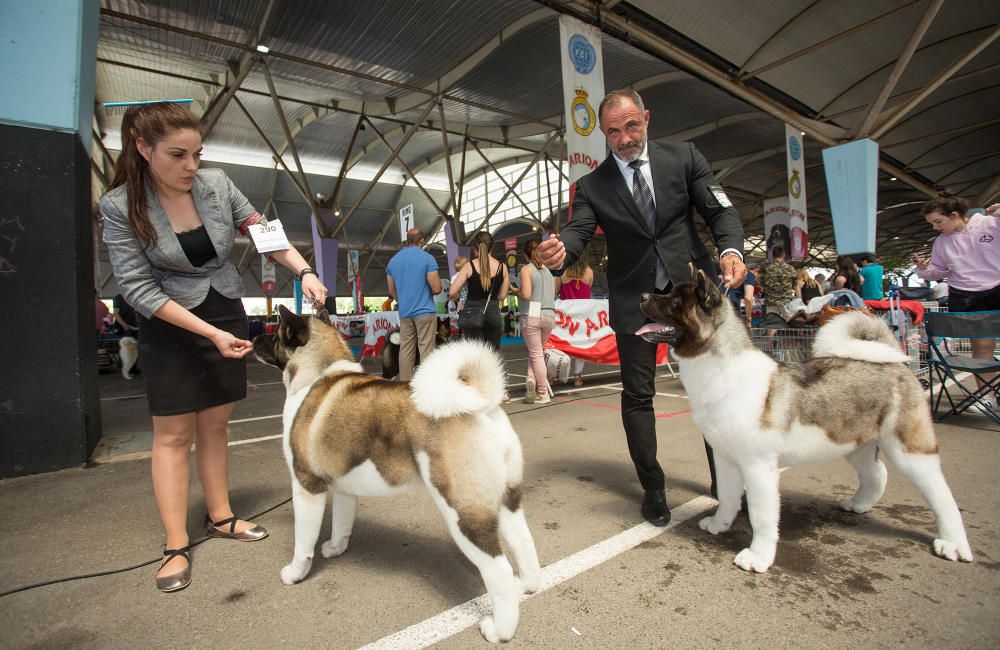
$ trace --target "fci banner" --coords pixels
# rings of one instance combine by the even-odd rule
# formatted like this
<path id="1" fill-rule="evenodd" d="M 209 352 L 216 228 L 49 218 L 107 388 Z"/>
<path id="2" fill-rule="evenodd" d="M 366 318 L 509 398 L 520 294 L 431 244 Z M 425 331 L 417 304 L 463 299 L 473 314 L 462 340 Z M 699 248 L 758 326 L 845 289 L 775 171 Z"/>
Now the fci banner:
<path id="1" fill-rule="evenodd" d="M 790 259 L 797 260 L 805 259 L 808 255 L 809 244 L 807 218 L 807 200 L 804 161 L 804 146 L 801 131 L 786 124 L 786 147 L 788 207 L 790 234 L 790 249 L 788 253 Z"/>
<path id="2" fill-rule="evenodd" d="M 262 266 L 261 271 L 261 289 L 265 296 L 273 297 L 277 291 L 275 262 L 266 254 L 261 254 L 261 261 Z"/>
<path id="3" fill-rule="evenodd" d="M 570 356 L 594 363 L 616 365 L 620 363 L 617 351 L 615 334 L 609 324 L 609 308 L 607 300 L 574 299 L 576 300 L 555 300 L 555 325 L 545 346 L 563 351 Z M 657 347 L 656 364 L 667 363 L 667 346 L 662 344 Z"/>
<path id="4" fill-rule="evenodd" d="M 575 180 L 597 168 L 606 156 L 605 138 L 598 128 L 597 108 L 604 95 L 603 61 L 601 43 L 601 34 L 599 30 L 567 15 L 561 15 L 559 21 L 560 26 L 562 73 L 565 113 L 567 158 L 568 164 L 571 202 Z"/>

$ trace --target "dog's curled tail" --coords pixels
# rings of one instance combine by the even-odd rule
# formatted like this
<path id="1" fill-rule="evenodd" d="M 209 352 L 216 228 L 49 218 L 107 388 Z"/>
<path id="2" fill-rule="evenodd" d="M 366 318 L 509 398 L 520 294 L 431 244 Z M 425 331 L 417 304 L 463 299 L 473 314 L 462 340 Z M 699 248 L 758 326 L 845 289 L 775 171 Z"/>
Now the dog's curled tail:
<path id="1" fill-rule="evenodd" d="M 818 330 L 813 346 L 813 357 L 835 357 L 877 363 L 893 363 L 906 362 L 910 360 L 901 350 L 897 341 L 886 324 L 882 320 L 859 311 L 851 311 L 837 316 Z"/>
<path id="2" fill-rule="evenodd" d="M 496 407 L 501 403 L 505 390 L 506 379 L 501 357 L 485 342 L 473 340 L 460 340 L 438 347 L 426 360 L 421 362 L 411 382 L 411 391 L 416 409 L 428 416 L 438 419 L 463 414 L 485 411 Z"/>

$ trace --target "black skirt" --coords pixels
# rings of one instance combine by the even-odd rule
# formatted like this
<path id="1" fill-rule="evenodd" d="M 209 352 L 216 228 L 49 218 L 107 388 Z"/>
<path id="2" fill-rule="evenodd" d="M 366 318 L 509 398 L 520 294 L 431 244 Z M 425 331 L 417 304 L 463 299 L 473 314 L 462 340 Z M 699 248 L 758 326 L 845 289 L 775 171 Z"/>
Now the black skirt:
<path id="1" fill-rule="evenodd" d="M 156 416 L 167 416 L 188 413 L 241 400 L 246 397 L 246 360 L 225 358 L 210 340 L 157 318 L 149 319 L 141 317 L 140 358 L 150 414 Z M 242 339 L 248 338 L 248 323 L 241 299 L 226 298 L 211 288 L 208 295 L 202 303 L 190 311 L 203 320 Z"/>

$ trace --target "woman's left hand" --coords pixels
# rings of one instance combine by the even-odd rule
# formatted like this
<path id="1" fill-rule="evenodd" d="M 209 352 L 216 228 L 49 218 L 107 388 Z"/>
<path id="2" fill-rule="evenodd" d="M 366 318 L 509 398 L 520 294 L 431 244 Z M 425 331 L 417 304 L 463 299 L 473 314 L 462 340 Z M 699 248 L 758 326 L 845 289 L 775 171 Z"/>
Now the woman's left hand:
<path id="1" fill-rule="evenodd" d="M 304 276 L 301 282 L 303 293 L 310 301 L 315 309 L 322 309 L 328 294 L 328 290 L 316 275 L 310 273 Z"/>

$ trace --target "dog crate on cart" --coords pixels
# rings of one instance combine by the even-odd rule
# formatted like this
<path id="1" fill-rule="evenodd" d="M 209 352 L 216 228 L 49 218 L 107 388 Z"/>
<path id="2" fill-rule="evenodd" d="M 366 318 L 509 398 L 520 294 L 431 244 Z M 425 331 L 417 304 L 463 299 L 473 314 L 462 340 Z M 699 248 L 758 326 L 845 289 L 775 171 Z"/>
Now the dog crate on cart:
<path id="1" fill-rule="evenodd" d="M 776 361 L 798 363 L 809 360 L 812 355 L 812 345 L 818 328 L 813 327 L 772 329 L 755 327 L 749 329 L 751 340 L 756 347 Z"/>

